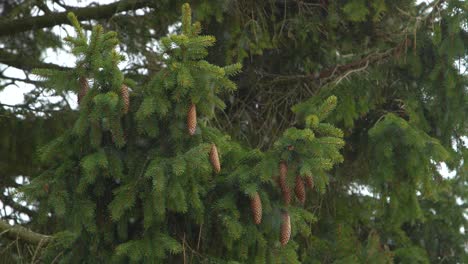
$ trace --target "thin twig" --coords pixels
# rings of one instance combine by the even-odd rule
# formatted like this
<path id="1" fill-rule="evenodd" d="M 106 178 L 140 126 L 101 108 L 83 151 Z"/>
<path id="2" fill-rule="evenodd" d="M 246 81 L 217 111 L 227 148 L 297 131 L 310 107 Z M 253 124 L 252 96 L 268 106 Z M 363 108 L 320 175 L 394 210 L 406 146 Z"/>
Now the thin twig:
<path id="1" fill-rule="evenodd" d="M 354 73 L 359 72 L 364 70 L 368 67 L 369 63 L 369 61 L 366 61 L 366 63 L 363 67 L 356 69 L 351 70 L 347 72 L 341 77 L 340 77 L 336 80 L 336 84 L 339 84 L 342 80 L 347 78 L 350 75 Z"/>
<path id="2" fill-rule="evenodd" d="M 203 222 L 200 226 L 199 231 L 197 245 L 197 250 L 199 250 L 200 246 L 201 236 L 203 224 Z"/>

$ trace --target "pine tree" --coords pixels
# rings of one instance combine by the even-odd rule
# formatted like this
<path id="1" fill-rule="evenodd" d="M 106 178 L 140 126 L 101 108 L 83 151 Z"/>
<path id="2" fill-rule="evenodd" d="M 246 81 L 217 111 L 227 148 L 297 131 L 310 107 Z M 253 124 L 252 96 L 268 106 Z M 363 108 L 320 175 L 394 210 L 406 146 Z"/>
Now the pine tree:
<path id="1" fill-rule="evenodd" d="M 0 221 L 0 259 L 7 262 L 122 263 L 467 263 L 465 236 L 460 227 L 466 228 L 466 145 L 467 81 L 464 69 L 466 59 L 468 6 L 462 1 L 373 1 L 361 0 L 339 1 L 200 1 L 193 3 L 193 16 L 202 23 L 192 23 L 190 7 L 184 5 L 182 17 L 175 1 L 118 1 L 114 3 L 71 8 L 79 17 L 69 16 L 77 32 L 64 40 L 50 27 L 63 24 L 64 13 L 55 9 L 59 1 L 5 1 L 0 4 L 0 90 L 28 83 L 36 88 L 26 93 L 24 103 L 11 106 L 0 98 L 0 169 L 2 173 L 0 199 L 5 210 L 13 212 Z M 61 50 L 66 42 L 77 61 L 70 67 L 44 62 L 45 50 Z M 66 103 L 71 92 L 79 97 L 78 111 Z M 25 78 L 9 76 L 10 66 L 25 71 Z M 455 174 L 445 179 L 439 170 L 442 162 Z M 31 70 L 35 67 L 42 79 L 31 78 Z M 44 94 L 63 99 L 47 101 Z M 123 61 L 130 63 L 123 69 L 116 67 Z M 10 227 L 8 221 L 29 228 Z M 70 9 L 70 2 L 60 8 Z"/>
<path id="2" fill-rule="evenodd" d="M 68 72 L 48 70 L 35 71 L 53 85 L 55 79 L 73 76 L 78 80 L 77 85 L 82 85 L 83 74 L 92 80 L 93 85 L 81 99 L 79 116 L 72 129 L 45 147 L 41 152 L 41 159 L 49 168 L 24 189 L 30 198 L 39 199 L 44 218 L 51 209 L 55 219 L 63 223 L 63 231 L 57 233 L 47 249 L 46 260 L 64 251 L 63 261 L 110 260 L 114 263 L 132 261 L 178 261 L 186 244 L 192 244 L 200 240 L 200 232 L 211 240 L 202 239 L 200 251 L 205 258 L 214 260 L 220 257 L 234 261 L 247 261 L 250 256 L 268 259 L 277 258 L 258 247 L 275 247 L 275 241 L 270 239 L 276 230 L 266 227 L 272 222 L 262 223 L 262 214 L 281 222 L 281 244 L 285 245 L 293 235 L 288 213 L 280 215 L 276 213 L 283 205 L 282 200 L 289 206 L 291 198 L 286 160 L 298 165 L 302 173 L 326 171 L 342 160 L 339 150 L 343 145 L 342 137 L 322 132 L 320 138 L 313 133 L 319 123 L 308 124 L 305 129 L 292 128 L 286 131 L 271 150 L 263 153 L 249 151 L 241 147 L 217 130 L 198 120 L 211 119 L 215 107 L 221 108 L 225 105 L 217 96 L 222 91 L 233 91 L 237 86 L 226 77 L 236 74 L 241 68 L 238 64 L 221 67 L 210 64 L 203 59 L 207 49 L 215 40 L 210 36 L 202 36 L 199 23 L 192 24 L 190 6 L 184 5 L 182 9 L 182 32 L 178 35 L 171 35 L 161 40 L 162 49 L 168 55 L 165 62 L 167 66 L 153 76 L 149 82 L 140 89 L 118 69 L 117 65 L 124 57 L 116 52 L 117 36 L 115 32 L 104 32 L 101 26 L 95 26 L 89 40 L 83 33 L 80 25 L 73 14 L 68 15 L 77 32 L 76 37 L 66 37 L 78 59 L 76 68 Z M 294 223 L 301 236 L 309 237 L 308 224 L 315 220 L 308 210 L 298 208 Z M 271 164 L 280 164 L 280 181 L 284 199 L 278 199 L 276 190 L 267 191 L 269 185 L 274 184 Z M 244 192 L 252 197 L 250 207 L 255 221 L 250 221 L 250 214 L 245 212 L 246 205 L 238 199 Z M 332 96 L 317 110 L 328 113 L 335 107 L 336 101 Z M 230 162 L 221 170 L 219 148 Z M 281 252 L 289 258 L 297 258 L 295 250 Z M 50 194 L 37 190 L 46 183 L 50 185 Z M 132 104 L 129 103 L 129 94 L 127 86 L 132 87 Z M 296 193 L 303 204 L 305 198 L 296 188 Z M 215 248 L 220 246 L 224 249 L 222 255 Z M 190 133 L 185 135 L 184 122 Z M 213 178 L 211 170 L 220 175 Z M 298 145 L 293 149 L 287 148 L 291 144 Z M 171 220 L 176 220 L 170 225 L 164 224 Z M 251 164 L 258 169 L 250 170 Z M 260 200 L 259 189 L 264 198 Z M 191 105 L 187 114 L 186 105 Z"/>

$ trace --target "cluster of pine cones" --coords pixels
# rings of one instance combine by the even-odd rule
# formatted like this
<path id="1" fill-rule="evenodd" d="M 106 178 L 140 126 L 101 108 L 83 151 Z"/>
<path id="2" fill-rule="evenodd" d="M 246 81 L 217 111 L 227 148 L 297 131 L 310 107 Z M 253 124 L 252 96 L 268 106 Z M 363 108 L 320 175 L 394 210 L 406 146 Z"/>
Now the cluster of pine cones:
<path id="1" fill-rule="evenodd" d="M 281 161 L 279 165 L 279 175 L 278 181 L 281 191 L 284 202 L 286 206 L 289 206 L 291 202 L 291 191 L 287 183 L 288 167 L 285 161 Z M 313 189 L 314 184 L 313 179 L 311 176 L 302 177 L 298 174 L 295 179 L 295 186 L 294 190 L 297 198 L 299 202 L 303 205 L 305 203 L 306 193 L 305 186 L 310 187 L 308 188 Z M 283 246 L 287 244 L 290 238 L 291 232 L 291 225 L 290 216 L 287 211 L 282 211 L 282 220 L 280 230 L 280 241 Z M 253 218 L 254 223 L 258 225 L 261 223 L 262 215 L 262 206 L 260 197 L 257 191 L 251 198 L 251 207 Z"/>
<path id="2" fill-rule="evenodd" d="M 196 106 L 192 103 L 189 108 L 187 115 L 187 127 L 189 135 L 193 136 L 195 134 L 197 125 L 197 119 Z M 218 173 L 220 172 L 221 168 L 218 151 L 216 145 L 212 143 L 211 149 L 209 154 L 211 163 L 215 172 Z M 120 95 L 123 101 L 123 113 L 126 114 L 128 113 L 130 104 L 129 97 L 129 91 L 128 87 L 123 83 L 121 87 Z M 89 90 L 89 83 L 85 77 L 80 77 L 79 79 L 80 89 L 78 93 L 78 104 L 80 104 L 82 100 Z"/>
<path id="3" fill-rule="evenodd" d="M 289 206 L 291 202 L 291 191 L 287 182 L 288 169 L 288 165 L 285 161 L 281 161 L 279 165 L 279 176 L 278 181 L 281 191 L 283 200 L 286 206 Z M 294 191 L 297 198 L 301 205 L 305 204 L 306 194 L 305 184 L 312 190 L 314 186 L 313 178 L 311 176 L 307 176 L 303 177 L 298 174 L 295 178 L 295 186 Z M 283 212 L 280 239 L 282 245 L 287 244 L 289 240 L 291 232 L 290 218 L 289 214 L 286 210 L 285 212 Z M 287 148 L 290 150 L 294 147 L 291 146 Z M 306 181 L 304 185 L 304 180 Z"/>
<path id="4" fill-rule="evenodd" d="M 196 105 L 192 103 L 191 104 L 188 109 L 187 118 L 187 129 L 190 136 L 192 136 L 195 134 L 197 126 L 197 118 Z M 221 165 L 220 163 L 219 156 L 217 148 L 215 144 L 212 144 L 211 147 L 210 154 L 209 152 L 210 161 L 212 165 L 215 172 L 215 173 L 219 173 L 221 169 Z"/>
<path id="5" fill-rule="evenodd" d="M 287 183 L 288 166 L 285 161 L 281 161 L 279 165 L 279 176 L 278 181 L 281 191 L 285 205 L 288 206 L 291 202 L 291 191 Z M 306 195 L 305 185 L 312 190 L 314 186 L 313 178 L 310 176 L 303 176 L 297 175 L 295 178 L 295 186 L 294 191 L 296 196 L 298 200 L 302 205 L 305 203 Z M 305 184 L 304 183 L 305 179 Z"/>
<path id="6" fill-rule="evenodd" d="M 284 201 L 287 206 L 289 206 L 291 199 L 291 192 L 287 183 L 288 166 L 283 160 L 279 167 L 279 183 Z M 290 216 L 287 211 L 283 211 L 281 217 L 280 238 L 280 242 L 283 246 L 287 244 L 290 238 L 291 232 L 291 225 Z M 258 225 L 261 223 L 262 217 L 262 206 L 261 199 L 257 191 L 250 199 L 250 204 L 254 223 Z M 195 134 L 197 126 L 197 120 L 196 105 L 192 103 L 189 107 L 187 114 L 187 126 L 188 134 L 192 136 Z M 295 194 L 301 204 L 304 204 L 306 196 L 304 182 L 302 177 L 298 175 L 295 180 Z M 210 160 L 215 172 L 219 173 L 221 169 L 217 148 L 215 144 L 212 144 L 210 154 Z M 312 177 L 304 177 L 307 186 L 312 189 L 314 184 Z"/>
<path id="7" fill-rule="evenodd" d="M 284 202 L 286 206 L 289 206 L 291 202 L 291 191 L 287 183 L 288 166 L 285 161 L 281 161 L 279 165 L 279 176 L 278 181 Z M 298 174 L 295 179 L 295 186 L 294 191 L 298 200 L 301 204 L 305 203 L 306 194 L 305 190 L 304 179 L 307 186 L 312 189 L 314 184 L 313 179 L 311 176 L 302 177 Z M 280 242 L 283 246 L 287 244 L 290 238 L 291 232 L 291 225 L 290 216 L 287 211 L 283 211 L 281 217 L 280 238 Z M 260 224 L 262 219 L 262 206 L 261 199 L 257 191 L 251 198 L 250 204 L 253 216 L 253 220 L 256 225 Z M 189 107 L 187 114 L 187 127 L 188 133 L 191 137 L 195 134 L 197 126 L 197 120 L 196 105 L 192 103 Z M 215 173 L 220 173 L 221 167 L 218 151 L 216 145 L 212 143 L 209 157 Z M 124 114 L 128 113 L 129 107 L 129 92 L 128 87 L 123 83 L 121 89 L 121 94 L 120 94 L 124 104 L 123 109 Z M 88 81 L 83 77 L 79 78 L 80 90 L 78 94 L 78 105 L 87 93 L 89 89 Z"/>

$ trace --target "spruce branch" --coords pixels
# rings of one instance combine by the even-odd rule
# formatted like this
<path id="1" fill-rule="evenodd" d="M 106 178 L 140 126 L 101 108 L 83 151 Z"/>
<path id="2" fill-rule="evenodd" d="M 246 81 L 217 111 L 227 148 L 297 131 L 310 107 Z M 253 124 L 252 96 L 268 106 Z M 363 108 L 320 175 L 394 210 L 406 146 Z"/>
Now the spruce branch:
<path id="1" fill-rule="evenodd" d="M 51 236 L 46 235 L 38 233 L 37 233 L 26 228 L 21 226 L 12 226 L 6 222 L 2 220 L 0 220 L 0 230 L 1 234 L 5 234 L 7 236 L 11 239 L 19 239 L 31 244 L 49 243 L 52 238 Z"/>
<path id="2" fill-rule="evenodd" d="M 381 63 L 391 58 L 400 56 L 400 55 L 404 49 L 405 52 L 410 40 L 406 36 L 403 40 L 397 43 L 392 47 L 384 51 L 372 53 L 364 57 L 345 64 L 337 65 L 329 67 L 321 71 L 310 74 L 300 75 L 283 75 L 269 74 L 261 73 L 267 77 L 274 77 L 273 82 L 279 82 L 295 80 L 317 80 L 322 86 L 326 84 L 335 82 L 339 83 L 350 75 L 364 70 L 369 66 Z M 418 17 L 418 23 L 421 24 L 432 23 L 436 17 L 436 13 L 440 12 L 441 7 L 445 2 L 445 0 L 436 0 L 424 10 L 431 9 L 429 13 L 422 17 Z M 416 46 L 416 41 L 414 38 L 414 49 Z M 413 35 L 417 35 L 415 31 Z"/>
<path id="3" fill-rule="evenodd" d="M 154 5 L 153 1 L 147 0 L 122 0 L 117 2 L 105 5 L 91 7 L 75 8 L 62 12 L 53 13 L 42 16 L 30 17 L 0 22 L 0 36 L 11 35 L 22 32 L 44 28 L 46 28 L 62 24 L 69 23 L 67 16 L 68 12 L 73 12 L 77 16 L 79 20 L 100 19 L 108 18 L 113 16 L 118 12 L 133 10 L 145 7 L 150 7 Z"/>

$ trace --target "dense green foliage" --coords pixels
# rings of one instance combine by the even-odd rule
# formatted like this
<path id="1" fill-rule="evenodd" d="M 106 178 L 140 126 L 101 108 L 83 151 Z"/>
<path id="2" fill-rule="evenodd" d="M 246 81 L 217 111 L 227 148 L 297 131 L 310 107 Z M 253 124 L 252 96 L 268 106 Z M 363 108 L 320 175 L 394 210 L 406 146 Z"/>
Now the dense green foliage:
<path id="1" fill-rule="evenodd" d="M 25 70 L 28 77 L 21 82 L 36 85 L 23 105 L 0 104 L 0 167 L 2 171 L 0 200 L 16 212 L 4 218 L 53 237 L 48 243 L 31 246 L 22 242 L 14 248 L 7 237 L 0 237 L 1 255 L 7 260 L 76 263 L 363 263 L 463 263 L 468 261 L 466 247 L 467 151 L 466 147 L 468 102 L 467 77 L 464 71 L 468 44 L 467 3 L 455 0 L 416 4 L 412 1 L 359 0 L 343 1 L 215 1 L 205 0 L 183 5 L 181 18 L 179 1 L 162 1 L 158 4 L 142 1 L 132 2 L 134 9 L 148 7 L 140 17 L 131 12 L 118 14 L 100 24 L 80 22 L 80 16 L 95 14 L 89 9 L 76 9 L 67 16 L 76 31 L 62 41 L 52 30 L 39 28 L 29 34 L 20 28 L 10 38 L 7 23 L 29 19 L 33 4 L 6 1 L 0 12 L 5 15 L 0 21 L 0 63 Z M 278 183 L 280 161 L 288 165 L 287 183 L 294 194 L 296 176 L 312 177 L 315 185 L 308 189 L 304 206 L 296 197 L 289 206 Z M 65 42 L 76 59 L 74 67 L 68 68 L 41 62 L 40 55 L 45 48 L 62 48 Z M 91 86 L 75 111 L 64 100 L 54 104 L 40 100 L 43 89 L 55 95 L 80 94 L 85 79 Z M 281 214 L 288 212 L 291 218 L 291 238 L 285 246 L 280 245 Z M 262 222 L 257 225 L 253 222 L 250 201 L 258 192 L 263 206 Z M 188 114 L 190 104 L 196 105 L 198 126 L 193 136 L 187 132 Z M 210 162 L 210 152 L 214 144 L 220 153 L 221 171 L 217 174 Z M 1 89 L 19 80 L 0 74 Z M 440 167 L 443 162 L 455 173 L 448 178 L 441 176 Z M 16 181 L 18 175 L 25 175 L 31 183 L 23 185 Z M 122 86 L 130 88 L 129 112 Z M 38 8 L 47 13 L 47 1 L 38 1 Z M 122 0 L 120 10 L 132 10 L 132 5 Z M 29 78 L 32 69 L 41 78 L 37 81 Z M 34 206 L 27 208 L 17 198 Z M 25 213 L 31 221 L 20 220 Z"/>

